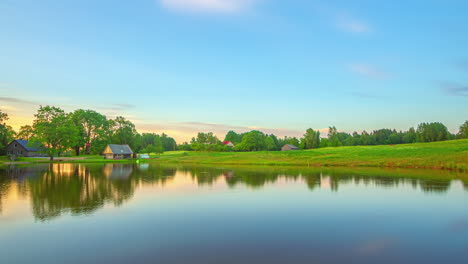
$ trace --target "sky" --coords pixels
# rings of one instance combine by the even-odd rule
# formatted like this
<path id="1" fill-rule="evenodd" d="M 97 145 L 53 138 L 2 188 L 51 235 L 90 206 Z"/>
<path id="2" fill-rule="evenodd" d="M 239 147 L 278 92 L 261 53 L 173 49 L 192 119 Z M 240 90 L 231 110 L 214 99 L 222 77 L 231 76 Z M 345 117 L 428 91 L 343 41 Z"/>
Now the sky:
<path id="1" fill-rule="evenodd" d="M 454 133 L 468 116 L 468 0 L 414 0 L 410 1 L 344 0 L 137 0 L 130 1 L 89 0 L 0 0 L 0 110 L 10 114 L 9 124 L 18 129 L 20 125 L 31 124 L 39 105 L 55 105 L 69 111 L 81 108 L 93 109 L 110 117 L 123 116 L 135 123 L 139 132 L 164 132 L 180 141 L 188 140 L 198 132 L 214 132 L 222 139 L 229 130 L 241 132 L 257 129 L 282 136 L 301 136 L 307 128 L 319 129 L 324 132 L 332 125 L 345 132 L 391 128 L 405 130 L 422 122 L 442 122 Z"/>

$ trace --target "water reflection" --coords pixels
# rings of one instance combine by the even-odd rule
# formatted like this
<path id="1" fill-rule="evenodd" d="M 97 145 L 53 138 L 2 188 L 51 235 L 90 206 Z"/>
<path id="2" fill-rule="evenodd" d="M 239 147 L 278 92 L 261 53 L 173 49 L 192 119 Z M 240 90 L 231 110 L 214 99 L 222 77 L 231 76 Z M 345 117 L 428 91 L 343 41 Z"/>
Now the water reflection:
<path id="1" fill-rule="evenodd" d="M 452 180 L 461 180 L 468 191 L 468 179 L 463 175 L 446 172 L 408 171 L 358 170 L 341 169 L 327 170 L 322 169 L 268 168 L 247 167 L 227 168 L 205 167 L 175 167 L 152 164 L 51 164 L 49 165 L 21 166 L 11 166 L 0 170 L 0 215 L 2 211 L 2 206 L 12 187 L 16 186 L 18 195 L 25 199 L 30 199 L 32 212 L 36 220 L 49 220 L 57 217 L 65 213 L 70 213 L 74 215 L 82 215 L 91 214 L 108 203 L 118 207 L 132 198 L 138 185 L 157 184 L 163 186 L 170 183 L 176 176 L 185 177 L 200 186 L 212 186 L 221 182 L 233 189 L 239 186 L 246 186 L 253 189 L 261 188 L 266 185 L 276 183 L 280 180 L 302 182 L 312 191 L 319 189 L 328 189 L 335 192 L 339 190 L 340 185 L 351 184 L 375 185 L 380 187 L 395 188 L 402 184 L 408 184 L 424 192 L 437 193 L 445 193 L 450 189 Z"/>

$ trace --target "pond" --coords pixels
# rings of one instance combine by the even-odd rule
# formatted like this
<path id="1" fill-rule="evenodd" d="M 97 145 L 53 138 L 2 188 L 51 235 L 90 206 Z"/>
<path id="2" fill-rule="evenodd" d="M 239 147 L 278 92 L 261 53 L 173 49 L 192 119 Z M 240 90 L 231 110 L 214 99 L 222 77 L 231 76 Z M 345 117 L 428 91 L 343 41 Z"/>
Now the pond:
<path id="1" fill-rule="evenodd" d="M 254 263 L 467 263 L 468 255 L 468 174 L 438 171 L 410 170 L 289 168 L 263 167 L 208 167 L 164 166 L 156 164 L 44 164 L 31 166 L 21 165 L 0 168 L 0 263 Z"/>

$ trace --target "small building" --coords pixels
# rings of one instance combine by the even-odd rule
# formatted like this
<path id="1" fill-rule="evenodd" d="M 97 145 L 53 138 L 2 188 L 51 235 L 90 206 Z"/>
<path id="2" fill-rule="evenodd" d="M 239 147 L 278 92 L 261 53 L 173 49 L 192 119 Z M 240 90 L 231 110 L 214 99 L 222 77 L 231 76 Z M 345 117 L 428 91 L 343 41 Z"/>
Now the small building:
<path id="1" fill-rule="evenodd" d="M 125 145 L 109 144 L 105 149 L 102 154 L 104 155 L 105 159 L 129 159 L 133 158 L 134 154 L 132 150 L 129 145 Z"/>
<path id="2" fill-rule="evenodd" d="M 28 140 L 16 139 L 18 140 L 13 140 L 7 147 L 7 153 L 8 155 L 12 155 L 24 157 L 43 157 L 48 156 L 45 154 L 40 152 L 41 150 L 40 146 L 39 145 L 31 146 Z"/>
<path id="3" fill-rule="evenodd" d="M 283 146 L 281 150 L 283 151 L 298 150 L 299 150 L 299 148 L 295 146 L 290 144 L 287 144 Z"/>
<path id="4" fill-rule="evenodd" d="M 225 141 L 221 143 L 225 145 L 233 148 L 235 145 L 230 141 Z"/>

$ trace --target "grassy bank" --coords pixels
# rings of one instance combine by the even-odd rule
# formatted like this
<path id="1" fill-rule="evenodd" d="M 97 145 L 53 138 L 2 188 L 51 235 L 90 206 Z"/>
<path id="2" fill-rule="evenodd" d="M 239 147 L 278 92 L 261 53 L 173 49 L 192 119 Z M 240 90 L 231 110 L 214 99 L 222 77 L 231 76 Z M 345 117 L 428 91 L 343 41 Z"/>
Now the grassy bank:
<path id="1" fill-rule="evenodd" d="M 145 162 L 176 164 L 239 165 L 285 166 L 330 167 L 373 167 L 396 168 L 420 168 L 468 171 L 468 139 L 441 142 L 409 144 L 404 145 L 364 146 L 312 149 L 314 150 L 278 152 L 185 152 L 181 151 L 167 152 L 161 155 L 152 155 L 156 159 L 146 160 Z M 80 156 L 82 157 L 58 158 L 53 163 L 133 163 L 137 160 L 106 160 L 101 156 Z M 24 163 L 49 163 L 49 159 L 21 158 L 17 162 Z M 0 164 L 9 163 L 6 157 L 0 157 Z"/>
<path id="2" fill-rule="evenodd" d="M 156 161 L 166 163 L 197 164 L 251 165 L 258 165 L 317 166 L 367 167 L 421 168 L 463 170 L 468 172 L 468 140 L 454 140 L 441 142 L 398 145 L 370 146 L 360 146 L 316 149 L 312 150 L 280 152 L 256 152 L 230 153 L 188 152 L 185 154 L 182 152 L 167 152 Z"/>

